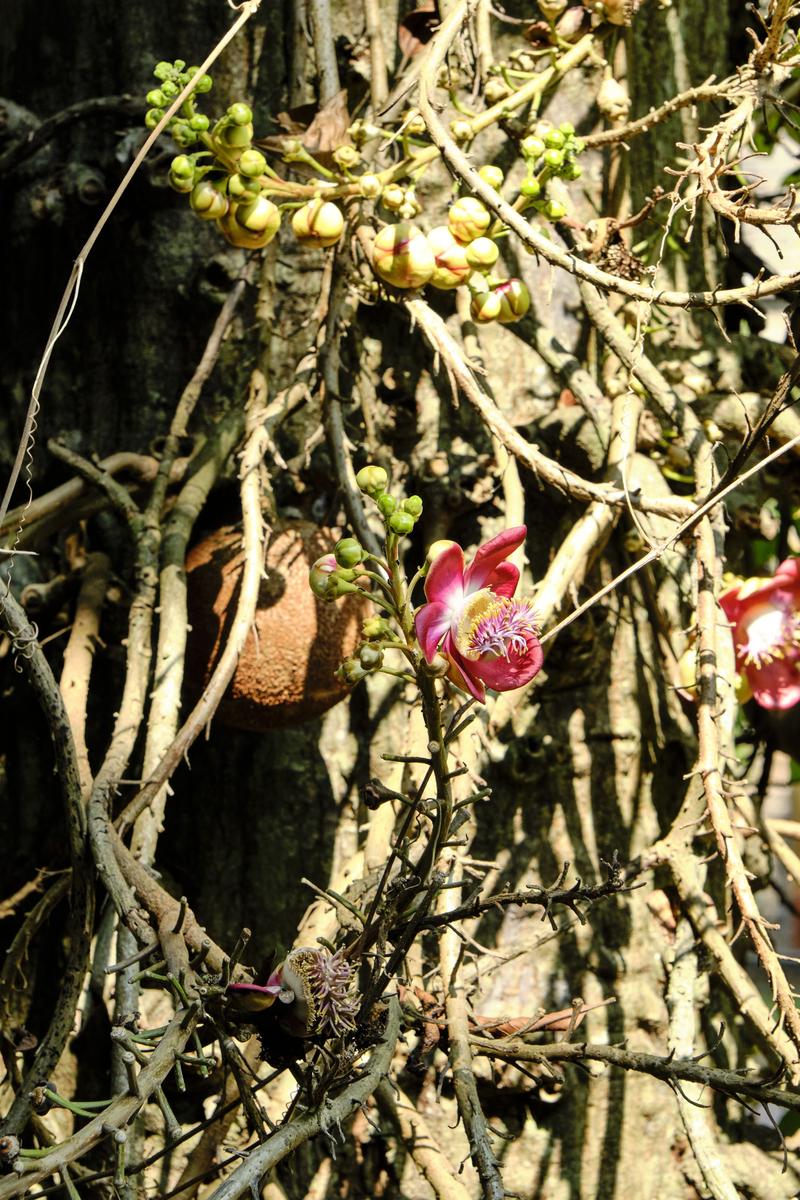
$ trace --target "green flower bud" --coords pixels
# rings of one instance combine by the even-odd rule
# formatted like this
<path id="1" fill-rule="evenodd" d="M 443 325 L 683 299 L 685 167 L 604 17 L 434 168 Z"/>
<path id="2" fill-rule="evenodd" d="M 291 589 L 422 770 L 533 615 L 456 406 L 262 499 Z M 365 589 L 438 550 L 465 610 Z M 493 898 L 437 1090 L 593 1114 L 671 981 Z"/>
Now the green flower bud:
<path id="1" fill-rule="evenodd" d="M 171 130 L 173 139 L 176 145 L 182 149 L 186 149 L 197 143 L 197 134 L 191 130 L 186 122 L 177 122 Z"/>
<path id="2" fill-rule="evenodd" d="M 534 160 L 540 157 L 544 152 L 546 147 L 544 142 L 540 137 L 530 135 L 524 138 L 520 144 L 520 148 L 521 152 L 526 159 Z"/>
<path id="3" fill-rule="evenodd" d="M 359 655 L 359 660 L 360 664 L 365 671 L 370 671 L 378 669 L 383 665 L 384 658 L 383 651 L 373 646 L 365 645 L 360 648 Z"/>
<path id="4" fill-rule="evenodd" d="M 228 149 L 235 150 L 243 150 L 249 146 L 253 135 L 253 124 L 240 125 L 234 124 L 225 126 L 220 130 L 217 136 L 221 144 Z"/>
<path id="5" fill-rule="evenodd" d="M 562 149 L 550 148 L 544 152 L 543 158 L 546 165 L 552 169 L 556 170 L 561 167 L 564 161 L 564 153 Z"/>
<path id="6" fill-rule="evenodd" d="M 177 178 L 184 179 L 193 179 L 195 171 L 195 164 L 192 159 L 185 155 L 180 155 L 173 158 L 170 168 L 171 173 Z"/>
<path id="7" fill-rule="evenodd" d="M 471 242 L 465 249 L 466 258 L 469 265 L 474 269 L 480 271 L 486 271 L 492 268 L 499 257 L 499 250 L 497 244 L 491 239 L 487 237 L 480 237 Z"/>
<path id="8" fill-rule="evenodd" d="M 423 502 L 421 497 L 417 495 L 412 495 L 404 500 L 402 506 L 403 510 L 414 518 L 415 520 L 419 518 L 423 510 Z"/>
<path id="9" fill-rule="evenodd" d="M 161 61 L 155 65 L 153 73 L 158 80 L 162 81 L 173 78 L 174 69 L 171 63 L 165 61 Z"/>
<path id="10" fill-rule="evenodd" d="M 163 109 L 158 108 L 152 108 L 145 113 L 144 123 L 147 128 L 152 129 L 156 127 L 164 115 Z"/>
<path id="11" fill-rule="evenodd" d="M 227 114 L 235 126 L 247 126 L 252 122 L 253 116 L 251 108 L 246 104 L 242 102 L 237 102 L 228 107 Z"/>
<path id="12" fill-rule="evenodd" d="M 354 146 L 348 145 L 343 145 L 336 148 L 333 152 L 332 157 L 337 166 L 344 170 L 351 170 L 355 168 L 361 160 L 361 156 L 358 150 Z"/>
<path id="13" fill-rule="evenodd" d="M 147 93 L 146 102 L 150 107 L 161 108 L 165 107 L 166 105 L 165 93 L 160 89 L 153 89 Z"/>
<path id="14" fill-rule="evenodd" d="M 551 148 L 559 149 L 564 146 L 566 139 L 564 133 L 559 129 L 551 129 L 546 134 L 544 139 L 546 147 Z"/>
<path id="15" fill-rule="evenodd" d="M 365 619 L 362 625 L 362 636 L 368 640 L 374 640 L 390 636 L 392 632 L 392 627 L 386 619 L 378 616 Z"/>
<path id="16" fill-rule="evenodd" d="M 332 246 L 340 239 L 344 229 L 344 218 L 340 209 L 333 203 L 317 198 L 295 211 L 292 218 L 292 229 L 301 244 L 308 247 L 321 248 Z"/>
<path id="17" fill-rule="evenodd" d="M 385 492 L 375 497 L 377 506 L 382 515 L 388 518 L 393 514 L 397 507 L 397 501 L 390 495 Z"/>
<path id="18" fill-rule="evenodd" d="M 333 554 L 328 553 L 315 561 L 309 572 L 309 585 L 315 596 L 326 601 L 331 601 L 335 598 L 332 592 L 331 585 L 337 565 L 336 560 Z"/>
<path id="19" fill-rule="evenodd" d="M 482 179 L 496 189 L 500 188 L 504 179 L 504 174 L 501 168 L 491 164 L 480 166 L 478 173 Z"/>
<path id="20" fill-rule="evenodd" d="M 413 530 L 415 521 L 413 517 L 408 513 L 401 510 L 394 513 L 389 519 L 389 526 L 392 531 L 401 536 L 409 534 Z"/>
<path id="21" fill-rule="evenodd" d="M 571 122 L 565 121 L 560 124 L 559 127 L 560 132 L 564 134 L 566 138 L 571 138 L 575 133 L 575 127 Z"/>
<path id="22" fill-rule="evenodd" d="M 238 159 L 237 166 L 240 174 L 249 178 L 256 178 L 264 173 L 267 165 L 265 156 L 257 149 L 250 148 L 245 150 Z"/>
<path id="23" fill-rule="evenodd" d="M 484 98 L 489 105 L 493 105 L 504 99 L 510 95 L 510 88 L 501 77 L 496 76 L 487 80 L 484 86 Z"/>
<path id="24" fill-rule="evenodd" d="M 561 177 L 568 181 L 574 181 L 581 177 L 583 173 L 583 168 L 578 164 L 574 162 L 566 162 L 561 172 Z"/>
<path id="25" fill-rule="evenodd" d="M 351 537 L 340 540 L 335 547 L 334 552 L 337 564 L 341 567 L 346 568 L 353 568 L 359 565 L 363 561 L 364 555 L 364 551 L 357 539 Z"/>
<path id="26" fill-rule="evenodd" d="M 537 198 L 541 192 L 541 184 L 537 178 L 531 176 L 524 179 L 520 185 L 520 191 L 522 195 L 531 198 Z"/>
<path id="27" fill-rule="evenodd" d="M 436 266 L 434 254 L 424 235 L 416 226 L 406 222 L 387 226 L 377 233 L 373 246 L 373 265 L 378 275 L 387 282 L 401 289 L 413 289 L 421 286 L 429 280 Z"/>
<path id="28" fill-rule="evenodd" d="M 365 677 L 366 673 L 357 659 L 353 658 L 346 658 L 335 673 L 336 677 L 347 684 L 349 686 L 353 687 Z"/>
<path id="29" fill-rule="evenodd" d="M 365 174 L 360 177 L 359 181 L 359 192 L 362 197 L 366 199 L 376 199 L 381 196 L 383 189 L 380 179 L 375 174 Z"/>
<path id="30" fill-rule="evenodd" d="M 198 94 L 208 93 L 213 87 L 213 81 L 211 76 L 207 74 L 202 74 L 195 84 L 195 92 Z M 195 68 L 195 74 L 197 69 Z"/>
<path id="31" fill-rule="evenodd" d="M 551 198 L 544 207 L 544 213 L 547 218 L 552 221 L 556 221 L 560 220 L 567 215 L 567 207 L 559 201 Z"/>
<path id="32" fill-rule="evenodd" d="M 196 132 L 205 132 L 208 130 L 210 122 L 208 117 L 204 114 L 196 114 L 189 119 L 189 128 Z"/>
<path id="33" fill-rule="evenodd" d="M 462 243 L 469 243 L 486 232 L 491 223 L 491 215 L 481 201 L 473 197 L 465 196 L 454 202 L 448 212 L 448 225 L 454 237 Z"/>
<path id="34" fill-rule="evenodd" d="M 260 249 L 273 240 L 276 230 L 272 225 L 268 225 L 261 231 L 250 230 L 239 223 L 237 217 L 240 204 L 233 200 L 228 211 L 218 222 L 218 228 L 229 243 L 239 248 L 250 249 Z M 249 207 L 246 201 L 244 207 Z"/>
<path id="35" fill-rule="evenodd" d="M 228 200 L 216 186 L 209 180 L 203 179 L 193 187 L 190 197 L 190 204 L 193 210 L 201 219 L 208 220 L 218 219 L 225 215 L 228 209 Z"/>
<path id="36" fill-rule="evenodd" d="M 161 91 L 165 97 L 172 99 L 177 96 L 180 90 L 179 85 L 172 80 L 167 80 L 162 84 Z"/>
<path id="37" fill-rule="evenodd" d="M 579 139 L 575 139 L 572 143 L 570 149 L 573 154 L 577 155 L 581 153 L 585 150 L 585 144 L 583 140 Z"/>
<path id="38" fill-rule="evenodd" d="M 372 495 L 382 492 L 388 482 L 387 472 L 381 466 L 367 465 L 359 470 L 356 476 L 356 482 L 359 489 L 367 494 Z"/>
<path id="39" fill-rule="evenodd" d="M 229 177 L 228 182 L 228 194 L 233 198 L 239 200 L 244 198 L 253 199 L 255 194 L 260 193 L 260 186 L 257 180 L 248 179 L 238 174 L 234 174 Z"/>
<path id="40" fill-rule="evenodd" d="M 186 65 L 185 61 L 180 59 L 176 59 L 173 64 L 173 68 L 176 73 L 183 71 Z"/>

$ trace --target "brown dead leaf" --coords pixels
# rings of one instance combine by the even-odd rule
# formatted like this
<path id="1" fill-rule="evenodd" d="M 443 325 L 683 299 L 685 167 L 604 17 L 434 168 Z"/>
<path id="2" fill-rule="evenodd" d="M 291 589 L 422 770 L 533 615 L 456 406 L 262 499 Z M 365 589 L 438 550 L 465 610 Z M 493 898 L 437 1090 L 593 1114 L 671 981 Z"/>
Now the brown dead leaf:
<path id="1" fill-rule="evenodd" d="M 427 1 L 406 15 L 399 24 L 398 31 L 398 44 L 404 58 L 409 59 L 415 56 L 430 40 L 436 27 L 440 22 L 438 8 L 434 0 Z"/>

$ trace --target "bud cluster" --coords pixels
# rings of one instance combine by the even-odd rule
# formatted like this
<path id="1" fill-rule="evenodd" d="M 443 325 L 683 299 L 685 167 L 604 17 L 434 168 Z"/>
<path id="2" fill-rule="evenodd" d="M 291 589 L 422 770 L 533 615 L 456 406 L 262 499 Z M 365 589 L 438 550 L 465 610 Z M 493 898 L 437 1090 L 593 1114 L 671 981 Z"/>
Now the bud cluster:
<path id="1" fill-rule="evenodd" d="M 576 162 L 576 158 L 584 149 L 583 141 L 575 137 L 574 125 L 566 121 L 556 128 L 540 122 L 521 140 L 520 149 L 526 164 L 526 175 L 520 186 L 520 192 L 528 204 L 552 221 L 560 220 L 567 215 L 567 206 L 560 197 L 548 194 L 547 183 L 553 179 L 562 179 L 569 182 L 577 180 L 582 174 L 582 167 Z"/>

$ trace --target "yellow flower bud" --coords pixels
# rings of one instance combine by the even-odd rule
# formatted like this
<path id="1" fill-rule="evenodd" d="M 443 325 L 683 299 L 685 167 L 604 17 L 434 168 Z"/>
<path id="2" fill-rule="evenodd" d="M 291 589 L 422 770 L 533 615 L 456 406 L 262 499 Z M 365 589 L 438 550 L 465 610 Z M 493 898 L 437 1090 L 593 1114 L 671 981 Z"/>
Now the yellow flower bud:
<path id="1" fill-rule="evenodd" d="M 415 136 L 424 135 L 427 127 L 421 114 L 416 110 L 409 110 L 403 120 L 403 127 L 405 132 L 410 135 Z"/>
<path id="2" fill-rule="evenodd" d="M 497 244 L 491 239 L 487 237 L 478 237 L 466 246 L 465 251 L 467 262 L 473 268 L 480 271 L 488 271 L 493 267 L 499 257 L 499 250 Z"/>
<path id="3" fill-rule="evenodd" d="M 474 137 L 472 126 L 469 120 L 461 118 L 451 122 L 450 129 L 453 137 L 456 142 L 468 142 Z"/>
<path id="4" fill-rule="evenodd" d="M 379 178 L 373 174 L 365 174 L 360 177 L 359 182 L 359 191 L 361 196 L 366 199 L 376 199 L 381 196 L 383 188 Z"/>
<path id="5" fill-rule="evenodd" d="M 302 208 L 295 211 L 292 218 L 292 229 L 301 244 L 308 247 L 321 248 L 330 246 L 339 240 L 344 229 L 344 218 L 340 209 L 331 202 L 316 198 Z"/>
<path id="6" fill-rule="evenodd" d="M 261 231 L 246 228 L 237 218 L 240 207 L 252 207 L 248 205 L 242 206 L 233 203 L 226 214 L 218 220 L 217 224 L 220 231 L 229 243 L 239 248 L 252 249 L 259 249 L 266 245 L 273 240 L 280 222 L 279 213 L 277 225 L 267 223 Z"/>
<path id="7" fill-rule="evenodd" d="M 262 235 L 267 232 L 270 241 L 278 231 L 281 219 L 279 209 L 265 196 L 261 195 L 252 201 L 238 204 L 235 210 L 235 219 L 240 226 L 252 234 Z"/>
<path id="8" fill-rule="evenodd" d="M 429 282 L 438 289 L 446 290 L 454 288 L 465 282 L 470 272 L 470 268 L 464 246 L 456 240 L 448 226 L 437 226 L 428 235 L 428 241 L 435 258 L 435 268 Z"/>
<path id="9" fill-rule="evenodd" d="M 487 164 L 480 167 L 478 173 L 482 179 L 496 189 L 500 188 L 504 180 L 504 173 L 502 169 L 492 164 Z"/>
<path id="10" fill-rule="evenodd" d="M 335 149 L 332 156 L 337 166 L 344 170 L 351 170 L 357 166 L 361 159 L 360 153 L 354 146 L 348 145 L 342 145 Z"/>
<path id="11" fill-rule="evenodd" d="M 228 208 L 228 200 L 210 180 L 204 179 L 197 183 L 192 190 L 190 196 L 190 205 L 194 212 L 203 220 L 215 220 L 223 217 Z"/>
<path id="12" fill-rule="evenodd" d="M 397 184 L 391 182 L 383 190 L 381 202 L 384 207 L 390 211 L 398 211 L 405 201 L 405 190 Z"/>
<path id="13" fill-rule="evenodd" d="M 486 232 L 491 223 L 491 215 L 481 201 L 476 198 L 467 196 L 455 201 L 448 211 L 448 225 L 455 238 L 462 243 L 469 243 Z"/>
<path id="14" fill-rule="evenodd" d="M 386 282 L 403 289 L 417 288 L 428 282 L 434 271 L 436 264 L 433 251 L 423 233 L 415 225 L 405 222 L 384 227 L 376 236 L 373 247 L 373 264 L 376 271 Z"/>

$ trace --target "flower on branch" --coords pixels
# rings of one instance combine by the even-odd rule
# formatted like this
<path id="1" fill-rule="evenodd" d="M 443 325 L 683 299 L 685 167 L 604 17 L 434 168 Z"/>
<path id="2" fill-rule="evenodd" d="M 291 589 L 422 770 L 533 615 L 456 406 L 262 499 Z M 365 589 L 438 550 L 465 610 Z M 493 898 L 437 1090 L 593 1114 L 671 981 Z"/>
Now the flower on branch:
<path id="1" fill-rule="evenodd" d="M 480 547 L 469 566 L 465 566 L 463 550 L 453 542 L 434 558 L 425 582 L 426 601 L 416 615 L 416 633 L 426 660 L 433 663 L 439 650 L 450 663 L 449 679 L 481 702 L 485 701 L 485 687 L 501 692 L 514 689 L 530 682 L 541 668 L 543 660 L 532 602 L 514 596 L 519 580 L 519 570 L 507 557 L 524 542 L 527 527 L 521 526 L 503 532 Z"/>
<path id="2" fill-rule="evenodd" d="M 766 709 L 787 709 L 800 702 L 800 558 L 790 558 L 781 563 L 771 578 L 756 577 L 735 584 L 720 597 L 721 606 L 732 625 L 738 669 L 745 678 L 756 702 Z"/>

